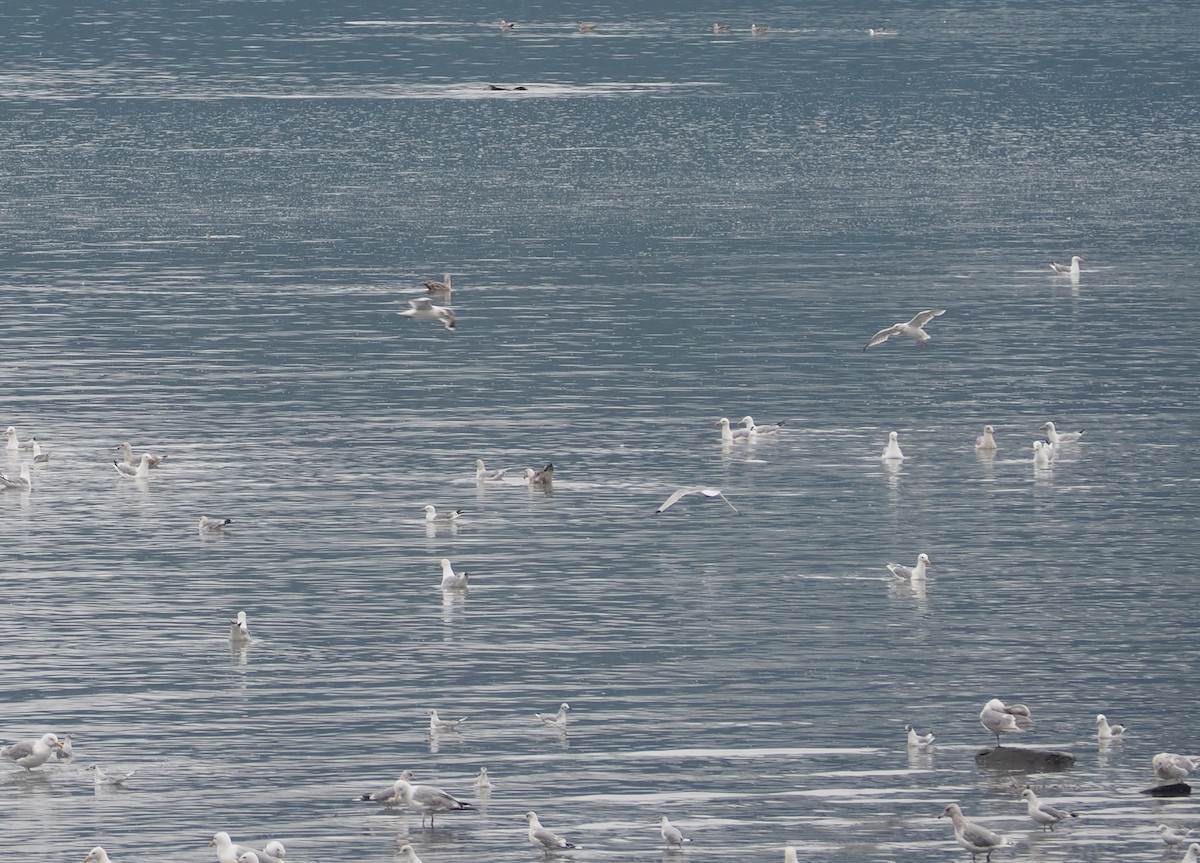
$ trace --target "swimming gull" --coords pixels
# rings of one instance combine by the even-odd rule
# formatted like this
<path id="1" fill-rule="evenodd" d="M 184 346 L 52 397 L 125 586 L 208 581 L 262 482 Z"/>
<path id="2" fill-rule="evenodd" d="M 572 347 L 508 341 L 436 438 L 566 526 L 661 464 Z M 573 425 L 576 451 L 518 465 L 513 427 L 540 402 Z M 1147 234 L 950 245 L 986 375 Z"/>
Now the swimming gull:
<path id="1" fill-rule="evenodd" d="M 763 425 L 756 424 L 752 416 L 747 415 L 741 419 L 739 424 L 743 426 L 747 429 L 751 436 L 762 435 L 769 435 L 779 432 L 783 427 L 786 421 L 779 421 Z"/>
<path id="2" fill-rule="evenodd" d="M 13 477 L 4 474 L 0 474 L 0 484 L 7 490 L 13 490 L 27 492 L 32 491 L 32 482 L 29 464 L 24 462 L 20 467 L 19 476 Z"/>
<path id="3" fill-rule="evenodd" d="M 59 739 L 54 733 L 45 733 L 38 739 L 22 741 L 0 748 L 0 757 L 7 758 L 28 771 L 45 763 L 51 756 L 55 750 L 61 746 Z"/>
<path id="4" fill-rule="evenodd" d="M 798 863 L 797 851 L 794 846 L 785 846 L 784 850 L 785 858 L 784 863 Z"/>
<path id="5" fill-rule="evenodd" d="M 38 441 L 35 437 L 31 442 L 31 448 L 33 462 L 39 464 L 49 463 L 50 458 L 49 453 L 43 451 Z"/>
<path id="6" fill-rule="evenodd" d="M 5 429 L 4 435 L 6 439 L 6 450 L 10 452 L 15 452 L 21 450 L 28 450 L 32 449 L 32 439 L 24 442 L 20 441 L 17 430 L 14 426 L 10 426 Z"/>
<path id="7" fill-rule="evenodd" d="M 232 520 L 228 518 L 222 520 L 218 519 L 212 519 L 202 515 L 199 520 L 198 525 L 198 532 L 202 534 L 214 534 L 221 533 L 224 527 L 232 523 Z"/>
<path id="8" fill-rule="evenodd" d="M 252 849 L 244 849 L 237 858 L 237 863 L 262 863 L 257 852 Z"/>
<path id="9" fill-rule="evenodd" d="M 440 560 L 442 571 L 442 577 L 440 585 L 441 589 L 445 590 L 456 589 L 466 589 L 469 585 L 469 572 L 454 573 L 450 560 L 444 558 Z"/>
<path id="10" fill-rule="evenodd" d="M 568 722 L 568 713 L 571 709 L 569 703 L 563 702 L 556 713 L 550 714 L 535 713 L 535 715 L 543 724 L 565 729 Z"/>
<path id="11" fill-rule="evenodd" d="M 475 779 L 474 784 L 475 789 L 480 792 L 489 791 L 494 787 L 491 781 L 486 767 L 481 767 Z"/>
<path id="12" fill-rule="evenodd" d="M 423 508 L 426 522 L 452 522 L 457 520 L 466 510 L 459 509 L 448 513 L 438 513 L 433 505 L 427 505 Z"/>
<path id="13" fill-rule="evenodd" d="M 873 37 L 878 36 L 886 36 L 895 35 L 896 31 L 883 28 L 868 28 L 868 34 Z"/>
<path id="14" fill-rule="evenodd" d="M 906 724 L 905 729 L 907 733 L 907 747 L 917 749 L 925 749 L 933 743 L 935 739 L 935 735 L 931 732 L 924 734 L 919 734 L 911 724 Z"/>
<path id="15" fill-rule="evenodd" d="M 208 846 L 215 848 L 219 863 L 240 863 L 242 855 L 246 853 L 254 853 L 252 849 L 241 846 L 233 842 L 229 834 L 224 831 L 215 833 Z"/>
<path id="16" fill-rule="evenodd" d="M 712 28 L 713 33 L 719 34 L 723 34 L 731 32 L 732 26 L 728 24 L 713 23 Z"/>
<path id="17" fill-rule="evenodd" d="M 918 347 L 925 347 L 932 337 L 922 328 L 934 318 L 945 314 L 945 309 L 923 311 L 914 316 L 910 321 L 903 323 L 897 323 L 876 333 L 868 342 L 863 351 L 886 341 L 892 336 L 903 335 L 917 340 Z"/>
<path id="18" fill-rule="evenodd" d="M 1200 759 L 1178 755 L 1173 753 L 1164 752 L 1155 755 L 1152 759 L 1152 768 L 1157 776 L 1166 782 L 1176 782 L 1184 780 L 1200 763 Z"/>
<path id="19" fill-rule="evenodd" d="M 528 837 L 531 844 L 547 853 L 555 850 L 566 849 L 573 849 L 578 847 L 543 826 L 540 822 L 535 812 L 530 811 L 524 816 L 528 823 Z"/>
<path id="20" fill-rule="evenodd" d="M 1192 843 L 1189 846 L 1181 862 L 1182 863 L 1200 863 L 1200 844 Z"/>
<path id="21" fill-rule="evenodd" d="M 501 30 L 512 30 L 516 26 L 514 22 L 509 22 L 501 18 L 500 25 Z"/>
<path id="22" fill-rule="evenodd" d="M 577 28 L 579 32 L 595 32 L 597 29 L 597 25 L 592 22 L 587 22 L 581 21 L 577 23 Z"/>
<path id="23" fill-rule="evenodd" d="M 266 859 L 268 863 L 271 861 L 283 861 L 286 856 L 286 850 L 282 842 L 278 840 L 272 840 L 266 844 L 260 857 Z"/>
<path id="24" fill-rule="evenodd" d="M 399 805 L 403 798 L 401 787 L 401 783 L 405 783 L 415 777 L 411 770 L 404 770 L 396 781 L 390 785 L 377 791 L 360 795 L 356 800 L 381 803 L 386 806 L 392 806 Z"/>
<path id="25" fill-rule="evenodd" d="M 997 449 L 997 445 L 994 436 L 994 428 L 990 425 L 985 425 L 982 434 L 976 438 L 975 447 L 977 450 L 988 451 L 993 451 Z"/>
<path id="26" fill-rule="evenodd" d="M 1082 429 L 1074 432 L 1060 433 L 1057 430 L 1053 421 L 1048 421 L 1038 428 L 1046 433 L 1047 441 L 1054 446 L 1061 444 L 1078 442 L 1085 433 Z"/>
<path id="27" fill-rule="evenodd" d="M 123 451 L 124 462 L 129 465 L 137 465 L 141 459 L 141 455 L 135 455 L 130 442 L 123 442 L 117 446 Z M 142 454 L 148 458 L 149 468 L 157 468 L 160 464 L 168 459 L 168 455 L 158 455 L 149 452 Z"/>
<path id="28" fill-rule="evenodd" d="M 397 853 L 397 859 L 405 863 L 422 863 L 411 844 L 403 844 Z"/>
<path id="29" fill-rule="evenodd" d="M 662 513 L 686 496 L 698 494 L 708 498 L 721 498 L 735 513 L 739 512 L 736 508 L 723 494 L 720 489 L 700 487 L 678 488 L 655 510 L 655 514 Z"/>
<path id="30" fill-rule="evenodd" d="M 434 733 L 448 731 L 457 731 L 459 725 L 467 721 L 467 716 L 456 720 L 444 720 L 439 717 L 436 709 L 428 709 L 430 732 Z"/>
<path id="31" fill-rule="evenodd" d="M 1032 788 L 1026 787 L 1022 794 L 1022 799 L 1027 801 L 1029 815 L 1034 822 L 1042 826 L 1044 830 L 1053 830 L 1054 825 L 1069 818 L 1075 818 L 1078 814 L 1041 802 Z"/>
<path id="32" fill-rule="evenodd" d="M 1068 275 L 1078 278 L 1080 271 L 1080 263 L 1084 262 L 1084 259 L 1077 255 L 1071 257 L 1070 265 L 1066 265 L 1055 262 L 1050 263 L 1051 269 L 1056 273 Z"/>
<path id="33" fill-rule="evenodd" d="M 507 469 L 487 469 L 483 459 L 475 459 L 475 481 L 488 481 L 501 480 L 507 472 Z"/>
<path id="34" fill-rule="evenodd" d="M 964 848 L 970 852 L 974 861 L 977 854 L 985 854 L 985 860 L 990 862 L 990 854 L 995 850 L 1008 844 L 1004 837 L 983 826 L 970 821 L 964 816 L 958 804 L 952 803 L 947 805 L 939 817 L 949 817 L 952 821 L 957 842 Z"/>
<path id="35" fill-rule="evenodd" d="M 660 819 L 660 832 L 668 847 L 673 846 L 682 846 L 683 843 L 693 841 L 689 838 L 685 837 L 679 829 L 670 823 L 667 816 L 663 815 Z"/>
<path id="36" fill-rule="evenodd" d="M 1033 461 L 1035 468 L 1049 468 L 1051 465 L 1053 450 L 1052 446 L 1046 444 L 1040 440 L 1033 441 Z"/>
<path id="37" fill-rule="evenodd" d="M 83 863 L 111 863 L 109 856 L 102 846 L 94 846 L 83 859 Z"/>
<path id="38" fill-rule="evenodd" d="M 432 280 L 423 282 L 423 286 L 430 294 L 450 294 L 452 290 L 451 273 L 445 273 L 442 282 Z"/>
<path id="39" fill-rule="evenodd" d="M 1034 724 L 1029 708 L 1022 704 L 1007 706 L 999 699 L 993 698 L 985 704 L 979 715 L 980 722 L 985 729 L 996 736 L 997 747 L 1001 746 L 999 736 L 1003 733 L 1020 732 Z"/>
<path id="40" fill-rule="evenodd" d="M 1188 836 L 1192 832 L 1192 828 L 1177 828 L 1164 823 L 1159 823 L 1156 828 L 1159 833 L 1162 841 L 1170 847 L 1175 847 L 1185 842 Z"/>
<path id="41" fill-rule="evenodd" d="M 1105 715 L 1101 713 L 1096 716 L 1095 723 L 1097 730 L 1097 739 L 1103 741 L 1110 740 L 1118 738 L 1122 736 L 1126 730 L 1126 726 L 1119 724 L 1114 724 L 1110 725 Z"/>
<path id="42" fill-rule="evenodd" d="M 133 776 L 137 771 L 134 769 L 124 773 L 108 773 L 101 768 L 98 764 L 92 763 L 86 769 L 92 773 L 95 785 L 114 787 L 119 786 Z"/>
<path id="43" fill-rule="evenodd" d="M 894 431 L 889 432 L 888 443 L 880 458 L 886 460 L 903 460 L 905 457 L 898 443 L 898 434 Z"/>
<path id="44" fill-rule="evenodd" d="M 230 620 L 230 639 L 235 642 L 250 640 L 251 636 L 249 631 L 246 612 L 239 611 L 235 619 Z"/>
<path id="45" fill-rule="evenodd" d="M 770 30 L 769 26 L 763 25 L 751 24 L 751 31 L 752 35 L 761 35 L 766 34 Z"/>
<path id="46" fill-rule="evenodd" d="M 908 581 L 920 581 L 926 577 L 926 567 L 932 564 L 927 554 L 919 553 L 915 566 L 911 568 L 899 563 L 888 563 L 886 567 L 896 579 Z"/>
<path id="47" fill-rule="evenodd" d="M 729 418 L 723 417 L 713 424 L 721 427 L 721 438 L 723 444 L 729 444 L 739 441 L 749 441 L 752 432 L 747 428 L 731 429 Z"/>
<path id="48" fill-rule="evenodd" d="M 61 741 L 61 745 L 54 753 L 57 759 L 62 760 L 70 760 L 73 756 L 73 752 L 72 735 L 68 732 Z"/>
<path id="49" fill-rule="evenodd" d="M 128 478 L 143 479 L 148 478 L 150 466 L 150 455 L 144 452 L 140 457 L 136 467 L 125 462 L 113 460 L 114 467 L 122 478 Z"/>
<path id="50" fill-rule="evenodd" d="M 400 312 L 401 315 L 416 320 L 425 320 L 440 321 L 446 329 L 451 330 L 456 329 L 456 317 L 453 311 L 447 307 L 434 305 L 431 299 L 427 297 L 420 297 L 407 300 L 411 308 Z"/>
<path id="51" fill-rule="evenodd" d="M 523 477 L 528 485 L 551 485 L 555 469 L 553 463 L 547 463 L 545 466 L 537 470 L 526 468 L 523 473 Z"/>
<path id="52" fill-rule="evenodd" d="M 425 816 L 429 817 L 431 828 L 434 823 L 434 818 L 438 813 L 474 809 L 473 805 L 458 800 L 440 788 L 433 786 L 420 784 L 414 785 L 403 779 L 399 779 L 395 784 L 406 805 L 422 814 L 422 826 L 424 826 Z"/>

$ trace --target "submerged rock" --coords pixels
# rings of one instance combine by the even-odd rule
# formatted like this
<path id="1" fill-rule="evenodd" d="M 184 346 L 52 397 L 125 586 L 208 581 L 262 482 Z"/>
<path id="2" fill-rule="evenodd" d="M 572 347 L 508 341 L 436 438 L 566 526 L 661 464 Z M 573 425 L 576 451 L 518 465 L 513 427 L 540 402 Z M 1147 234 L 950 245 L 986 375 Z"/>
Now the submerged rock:
<path id="1" fill-rule="evenodd" d="M 991 769 L 1019 771 L 1033 773 L 1066 771 L 1075 765 L 1076 757 L 1068 752 L 1012 746 L 999 746 L 982 749 L 975 754 L 975 761 L 978 766 Z"/>
<path id="2" fill-rule="evenodd" d="M 1181 797 L 1190 796 L 1192 788 L 1186 783 L 1182 781 L 1165 785 L 1161 785 L 1142 790 L 1141 793 L 1156 797 Z"/>

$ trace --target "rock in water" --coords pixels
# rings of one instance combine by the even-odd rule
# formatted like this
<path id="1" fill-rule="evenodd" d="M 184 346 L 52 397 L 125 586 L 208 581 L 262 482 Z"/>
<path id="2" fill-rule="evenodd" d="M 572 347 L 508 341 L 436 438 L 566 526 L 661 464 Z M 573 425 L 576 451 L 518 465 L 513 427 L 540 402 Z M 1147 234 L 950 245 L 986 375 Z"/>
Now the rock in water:
<path id="1" fill-rule="evenodd" d="M 1141 793 L 1156 797 L 1181 797 L 1190 796 L 1192 788 L 1186 783 L 1182 781 L 1165 785 L 1161 785 L 1142 790 Z"/>
<path id="2" fill-rule="evenodd" d="M 1020 771 L 1030 773 L 1053 772 L 1068 770 L 1075 766 L 1076 756 L 1066 752 L 1011 746 L 983 748 L 974 755 L 977 766 L 993 769 Z"/>

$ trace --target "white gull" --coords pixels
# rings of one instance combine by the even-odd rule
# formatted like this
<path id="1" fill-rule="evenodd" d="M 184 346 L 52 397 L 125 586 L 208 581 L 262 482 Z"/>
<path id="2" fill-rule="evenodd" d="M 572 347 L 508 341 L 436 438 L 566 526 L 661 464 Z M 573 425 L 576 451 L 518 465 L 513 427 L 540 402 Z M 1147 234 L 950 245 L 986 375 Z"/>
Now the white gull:
<path id="1" fill-rule="evenodd" d="M 1051 465 L 1053 450 L 1052 446 L 1046 444 L 1040 440 L 1033 441 L 1033 461 L 1035 468 L 1049 468 Z"/>
<path id="2" fill-rule="evenodd" d="M 1032 788 L 1026 787 L 1022 794 L 1022 799 L 1027 801 L 1028 813 L 1033 821 L 1043 827 L 1044 830 L 1053 830 L 1054 825 L 1069 818 L 1077 817 L 1076 813 L 1061 809 L 1042 802 Z"/>
<path id="3" fill-rule="evenodd" d="M 465 511 L 461 509 L 455 510 L 448 513 L 438 513 L 433 505 L 427 505 L 424 507 L 425 521 L 430 522 L 452 522 L 458 520 Z"/>
<path id="4" fill-rule="evenodd" d="M 1080 271 L 1080 264 L 1085 260 L 1076 254 L 1071 259 L 1070 264 L 1066 265 L 1055 262 L 1050 262 L 1050 267 L 1055 273 L 1067 275 L 1078 278 Z"/>
<path id="5" fill-rule="evenodd" d="M 501 480 L 507 472 L 507 469 L 488 469 L 482 459 L 475 459 L 475 481 L 490 481 Z"/>
<path id="6" fill-rule="evenodd" d="M 20 467 L 19 476 L 13 477 L 4 474 L 0 474 L 0 486 L 3 486 L 5 490 L 13 490 L 27 492 L 32 491 L 32 483 L 29 464 L 24 462 Z"/>
<path id="7" fill-rule="evenodd" d="M 1175 847 L 1185 842 L 1188 836 L 1192 832 L 1192 828 L 1177 828 L 1164 823 L 1159 823 L 1156 828 L 1163 842 L 1170 847 Z"/>
<path id="8" fill-rule="evenodd" d="M 660 832 L 662 837 L 668 846 L 682 846 L 683 843 L 693 841 L 689 838 L 685 837 L 679 829 L 670 823 L 667 816 L 663 815 L 660 819 Z"/>
<path id="9" fill-rule="evenodd" d="M 113 461 L 114 467 L 122 478 L 129 478 L 143 479 L 148 478 L 150 466 L 150 454 L 143 453 L 140 457 L 136 467 L 121 461 Z"/>
<path id="10" fill-rule="evenodd" d="M 1164 752 L 1154 755 L 1151 764 L 1156 776 L 1166 782 L 1179 782 L 1186 778 L 1200 763 L 1200 759 L 1183 756 L 1173 753 Z"/>
<path id="11" fill-rule="evenodd" d="M 528 840 L 536 847 L 546 852 L 564 849 L 573 849 L 578 847 L 543 826 L 540 822 L 535 812 L 529 810 L 524 817 L 528 824 Z"/>
<path id="12" fill-rule="evenodd" d="M 1000 700 L 993 698 L 985 704 L 979 715 L 980 722 L 985 729 L 996 736 L 997 746 L 1000 746 L 1000 734 L 1007 733 L 1020 732 L 1034 725 L 1029 708 L 1022 704 L 1007 706 Z"/>
<path id="13" fill-rule="evenodd" d="M 433 826 L 436 814 L 453 811 L 474 809 L 473 805 L 458 800 L 440 788 L 422 784 L 414 785 L 403 779 L 398 779 L 395 785 L 406 805 L 422 814 L 422 827 L 427 816 L 431 827 Z"/>
<path id="14" fill-rule="evenodd" d="M 905 457 L 898 443 L 898 434 L 894 431 L 889 432 L 888 443 L 880 458 L 886 460 L 903 460 Z"/>
<path id="15" fill-rule="evenodd" d="M 469 573 L 465 572 L 455 573 L 449 559 L 442 558 L 440 562 L 442 570 L 442 578 L 440 584 L 441 590 L 460 589 L 466 589 L 469 585 Z"/>
<path id="16" fill-rule="evenodd" d="M 739 424 L 746 428 L 751 436 L 764 435 L 769 435 L 779 432 L 784 426 L 786 421 L 779 421 L 763 425 L 756 424 L 752 416 L 747 415 L 741 419 Z"/>
<path id="17" fill-rule="evenodd" d="M 428 711 L 430 731 L 433 733 L 452 731 L 458 731 L 458 726 L 468 720 L 466 716 L 456 720 L 444 720 L 439 717 L 435 708 Z"/>
<path id="18" fill-rule="evenodd" d="M 995 850 L 1008 845 L 1004 837 L 985 827 L 970 821 L 964 816 L 958 804 L 952 803 L 947 805 L 939 817 L 949 817 L 952 821 L 957 842 L 964 848 L 970 852 L 974 861 L 977 854 L 985 854 L 985 860 L 990 860 L 990 854 Z"/>
<path id="19" fill-rule="evenodd" d="M 923 311 L 914 316 L 909 322 L 897 323 L 876 333 L 865 346 L 863 351 L 886 341 L 893 336 L 901 335 L 916 339 L 919 347 L 925 347 L 931 336 L 922 328 L 934 318 L 945 314 L 945 309 Z"/>
<path id="20" fill-rule="evenodd" d="M 1119 724 L 1114 724 L 1110 725 L 1105 715 L 1101 713 L 1096 716 L 1095 723 L 1097 730 L 1097 738 L 1102 741 L 1115 739 L 1120 737 L 1126 732 L 1126 726 Z"/>
<path id="21" fill-rule="evenodd" d="M 230 620 L 230 639 L 235 642 L 248 641 L 251 637 L 248 627 L 247 614 L 243 611 L 239 611 L 235 619 Z"/>
<path id="22" fill-rule="evenodd" d="M 456 317 L 453 311 L 447 307 L 435 305 L 429 297 L 420 297 L 407 300 L 411 308 L 400 312 L 401 315 L 415 320 L 423 320 L 440 321 L 446 329 L 451 330 L 456 329 Z"/>
<path id="23" fill-rule="evenodd" d="M 906 581 L 922 581 L 926 576 L 926 567 L 932 563 L 926 553 L 920 553 L 914 567 L 908 567 L 902 564 L 894 563 L 889 563 L 885 566 L 895 578 Z"/>
<path id="24" fill-rule="evenodd" d="M 1060 444 L 1078 442 L 1084 434 L 1084 430 L 1064 433 L 1059 433 L 1056 428 L 1054 422 L 1048 421 L 1038 428 L 1046 432 L 1047 440 L 1051 445 L 1056 446 Z"/>
<path id="25" fill-rule="evenodd" d="M 550 714 L 535 713 L 535 716 L 544 724 L 561 728 L 566 728 L 568 721 L 568 713 L 571 709 L 569 703 L 563 702 L 556 713 Z"/>
<path id="26" fill-rule="evenodd" d="M 921 750 L 927 749 L 935 740 L 935 735 L 931 732 L 924 734 L 919 734 L 911 724 L 906 724 L 905 728 L 907 735 L 907 745 L 909 748 Z"/>
<path id="27" fill-rule="evenodd" d="M 376 791 L 360 795 L 355 800 L 360 801 L 377 802 L 389 807 L 399 805 L 403 798 L 401 783 L 405 783 L 415 777 L 411 770 L 404 770 L 396 781 L 390 785 Z"/>
<path id="28" fill-rule="evenodd" d="M 994 436 L 994 428 L 990 425 L 985 425 L 982 434 L 976 438 L 975 446 L 976 450 L 993 451 L 997 449 L 997 445 Z"/>
<path id="29" fill-rule="evenodd" d="M 221 533 L 224 527 L 232 523 L 232 520 L 228 518 L 222 520 L 218 519 L 211 519 L 206 516 L 201 516 L 198 523 L 198 532 L 202 534 L 212 534 Z"/>
<path id="30" fill-rule="evenodd" d="M 45 763 L 62 744 L 54 733 L 45 733 L 38 739 L 22 741 L 0 748 L 0 757 L 7 758 L 28 771 Z"/>
<path id="31" fill-rule="evenodd" d="M 751 434 L 750 430 L 745 428 L 737 429 L 731 429 L 729 418 L 723 417 L 713 424 L 721 427 L 721 436 L 723 444 L 730 444 L 736 441 L 749 441 Z"/>
<path id="32" fill-rule="evenodd" d="M 124 463 L 131 465 L 137 465 L 141 459 L 141 455 L 135 455 L 130 442 L 124 442 L 117 447 L 123 451 Z M 148 458 L 150 468 L 157 468 L 160 464 L 168 459 L 168 455 L 158 455 L 148 452 L 143 454 Z"/>
<path id="33" fill-rule="evenodd" d="M 403 863 L 422 863 L 421 859 L 417 855 L 411 844 L 403 844 L 397 853 L 397 859 Z"/>
<path id="34" fill-rule="evenodd" d="M 94 785 L 114 787 L 119 786 L 132 777 L 137 771 L 134 769 L 124 773 L 108 773 L 101 768 L 98 764 L 92 763 L 86 769 L 93 774 Z"/>
<path id="35" fill-rule="evenodd" d="M 8 426 L 3 434 L 6 439 L 6 450 L 10 452 L 15 452 L 21 450 L 27 450 L 32 449 L 32 439 L 24 442 L 20 441 L 17 430 L 14 426 Z"/>
<path id="36" fill-rule="evenodd" d="M 94 846 L 83 859 L 83 863 L 112 863 L 109 857 L 103 846 Z"/>
<path id="37" fill-rule="evenodd" d="M 697 494 L 709 498 L 721 498 L 735 513 L 739 512 L 736 508 L 723 494 L 719 488 L 691 487 L 676 490 L 655 510 L 655 514 L 662 513 L 684 497 Z"/>
<path id="38" fill-rule="evenodd" d="M 487 767 L 481 767 L 474 781 L 474 786 L 477 792 L 490 792 L 494 786 L 490 779 Z"/>

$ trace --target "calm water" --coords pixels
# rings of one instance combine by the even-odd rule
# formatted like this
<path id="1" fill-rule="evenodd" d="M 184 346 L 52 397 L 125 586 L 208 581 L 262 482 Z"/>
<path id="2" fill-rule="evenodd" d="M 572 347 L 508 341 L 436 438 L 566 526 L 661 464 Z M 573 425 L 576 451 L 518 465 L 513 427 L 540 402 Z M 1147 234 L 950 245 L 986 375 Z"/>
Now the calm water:
<path id="1" fill-rule="evenodd" d="M 572 860 L 777 860 L 792 842 L 805 860 L 966 860 L 938 813 L 951 800 L 1018 843 L 998 860 L 1161 860 L 1155 822 L 1195 823 L 1200 807 L 1142 797 L 1155 751 L 1195 751 L 1197 420 L 1200 175 L 1193 4 L 1065 4 L 1053 12 L 989 2 L 965 10 L 806 7 L 674 9 L 347 5 L 336 12 L 295 3 L 99 4 L 84 11 L 13 7 L 0 79 L 0 340 L 5 352 L 1 419 L 52 452 L 30 494 L 0 493 L 2 739 L 72 732 L 77 759 L 28 773 L 0 764 L 0 842 L 13 859 L 71 859 L 99 842 L 121 860 L 209 860 L 215 830 L 250 844 L 281 837 L 294 860 L 389 859 L 408 841 L 427 863 L 536 860 L 519 817 L 529 809 L 583 847 Z M 1030 778 L 1046 798 L 1084 813 L 1068 830 L 1039 835 L 1018 798 L 1025 777 L 977 771 L 970 756 L 988 741 L 975 716 L 991 696 L 1032 704 L 1038 727 L 1021 742 L 1071 749 L 1080 758 L 1073 772 Z M 484 764 L 497 785 L 480 810 L 422 830 L 419 817 L 349 802 L 409 769 L 465 799 Z M 458 331 L 398 317 L 423 279 L 453 272 Z M 928 307 L 946 307 L 928 351 L 895 342 L 861 353 L 873 331 Z M 472 481 L 475 457 L 497 466 L 557 465 L 554 492 Z M 1029 447 L 1045 419 L 1088 433 L 1048 471 L 1033 471 Z M 120 480 L 108 464 L 122 439 L 172 456 L 145 484 Z M 780 437 L 721 451 L 715 419 L 788 420 Z M 718 484 L 743 513 L 697 500 L 651 515 L 672 489 Z M 889 584 L 884 562 L 933 558 L 926 590 Z M 85 765 L 137 767 L 127 790 L 95 795 Z M 1098 711 L 1133 727 L 1125 742 L 1098 751 L 1091 722 Z M 664 812 L 695 839 L 684 854 L 663 852 L 655 823 Z M 468 510 L 457 530 L 426 531 L 424 504 Z M 441 594 L 439 558 L 473 573 L 469 594 Z M 427 736 L 427 708 L 470 719 L 461 735 Z M 230 651 L 227 620 L 244 608 L 256 638 L 246 651 Z M 532 713 L 573 705 L 569 737 L 539 727 Z M 907 755 L 903 722 L 938 733 L 933 753 Z M 893 429 L 910 458 L 891 471 L 877 457 Z M 976 456 L 971 442 L 991 422 L 1001 446 L 994 460 Z M 234 518 L 227 536 L 198 538 L 199 514 Z M 1046 267 L 1074 253 L 1087 259 L 1077 285 Z"/>

